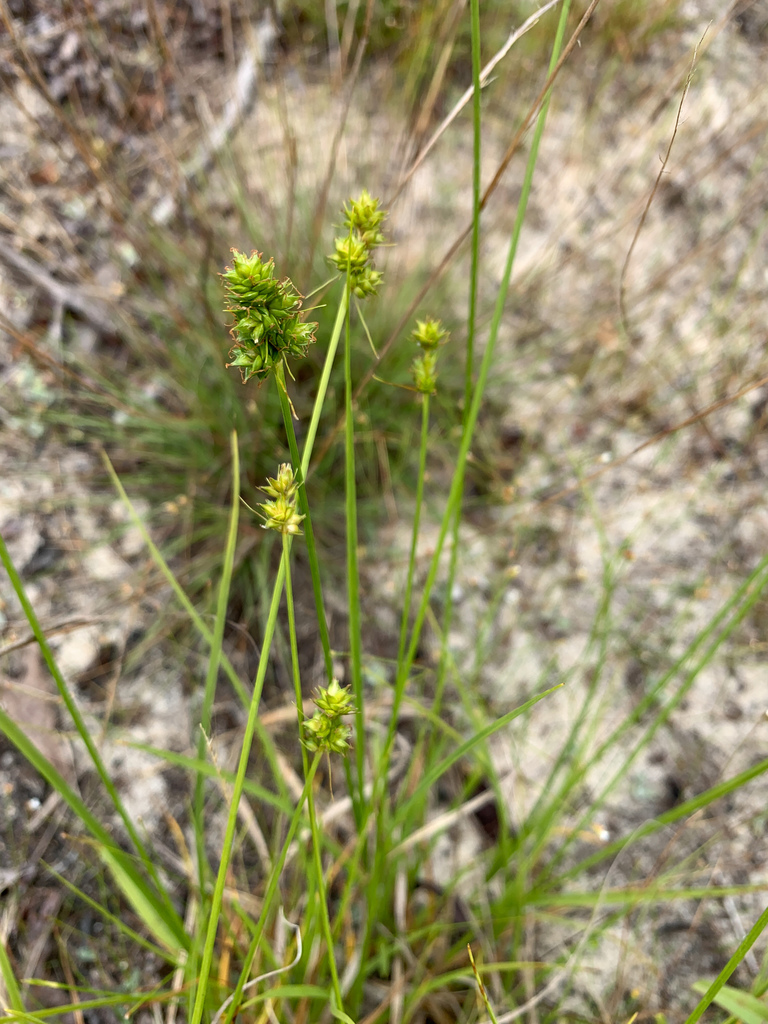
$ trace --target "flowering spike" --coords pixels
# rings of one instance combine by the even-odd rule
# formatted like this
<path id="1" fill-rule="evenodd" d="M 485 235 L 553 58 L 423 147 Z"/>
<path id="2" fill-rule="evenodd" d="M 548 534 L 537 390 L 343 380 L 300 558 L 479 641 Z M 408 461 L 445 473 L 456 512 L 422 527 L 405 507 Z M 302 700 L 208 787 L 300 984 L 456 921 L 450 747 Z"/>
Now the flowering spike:
<path id="1" fill-rule="evenodd" d="M 349 276 L 351 290 L 360 299 L 376 294 L 382 280 L 382 274 L 373 268 L 372 250 L 385 241 L 380 226 L 387 214 L 378 208 L 379 200 L 371 197 L 364 189 L 359 198 L 344 204 L 344 223 L 348 230 L 347 236 L 335 238 L 335 252 L 328 257 L 342 275 Z"/>
<path id="2" fill-rule="evenodd" d="M 417 326 L 412 332 L 412 338 L 423 350 L 427 351 L 435 349 L 448 338 L 448 331 L 444 329 L 440 320 L 428 317 L 423 321 L 417 320 Z"/>
<path id="3" fill-rule="evenodd" d="M 345 218 L 344 223 L 346 227 L 359 235 L 368 250 L 384 243 L 384 237 L 380 230 L 380 226 L 387 215 L 385 211 L 378 209 L 379 200 L 371 197 L 367 190 L 363 189 L 358 200 L 350 200 L 348 204 L 344 203 Z"/>
<path id="4" fill-rule="evenodd" d="M 305 746 L 312 752 L 319 750 L 344 754 L 348 750 L 351 728 L 341 721 L 342 716 L 356 712 L 347 686 L 343 688 L 334 678 L 327 688 L 320 687 L 316 692 L 315 701 L 317 709 L 312 718 L 305 723 Z"/>
<path id="5" fill-rule="evenodd" d="M 290 464 L 285 463 L 280 465 L 277 478 L 268 478 L 268 484 L 260 489 L 270 496 L 270 500 L 259 504 L 265 521 L 262 525 L 264 529 L 273 529 L 284 534 L 297 535 L 301 533 L 300 524 L 305 517 L 296 511 L 296 496 L 297 484 Z"/>
<path id="6" fill-rule="evenodd" d="M 226 267 L 222 276 L 228 304 L 225 311 L 234 315 L 234 323 L 230 332 L 235 342 L 230 351 L 230 362 L 226 365 L 240 367 L 243 383 L 255 375 L 260 381 L 265 379 L 277 363 L 289 356 L 304 357 L 309 344 L 315 340 L 314 331 L 318 324 L 303 322 L 301 309 L 302 298 L 289 279 L 276 280 L 274 274 L 274 260 L 263 261 L 260 253 L 254 251 L 250 256 L 233 249 L 232 267 Z"/>
<path id="7" fill-rule="evenodd" d="M 424 394 L 433 394 L 436 388 L 437 372 L 436 368 L 438 347 L 446 341 L 449 335 L 448 331 L 444 329 L 440 320 L 428 317 L 423 321 L 417 320 L 417 326 L 412 332 L 411 337 L 421 349 L 421 355 L 414 359 L 411 370 L 418 391 Z"/>
<path id="8" fill-rule="evenodd" d="M 414 360 L 411 370 L 418 391 L 424 394 L 434 394 L 436 387 L 437 374 L 436 367 L 436 353 L 433 351 L 425 351 L 422 355 Z"/>

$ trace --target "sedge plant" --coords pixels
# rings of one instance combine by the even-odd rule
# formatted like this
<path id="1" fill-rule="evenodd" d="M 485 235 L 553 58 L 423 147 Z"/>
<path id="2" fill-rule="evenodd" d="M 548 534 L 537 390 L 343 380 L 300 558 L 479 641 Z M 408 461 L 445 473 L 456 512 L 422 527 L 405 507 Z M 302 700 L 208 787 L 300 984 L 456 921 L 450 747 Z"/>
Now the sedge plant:
<path id="1" fill-rule="evenodd" d="M 263 486 L 257 513 L 265 530 L 279 535 L 280 548 L 255 677 L 249 685 L 239 679 L 223 647 L 241 509 L 240 443 L 231 437 L 231 504 L 212 627 L 197 610 L 133 510 L 155 564 L 209 651 L 194 757 L 155 750 L 166 763 L 188 769 L 194 779 L 189 806 L 196 864 L 186 880 L 187 902 L 197 913 L 179 913 L 179 892 L 159 868 L 157 855 L 128 814 L 52 652 L 3 541 L 0 558 L 122 831 L 113 834 L 2 708 L 0 728 L 91 833 L 88 841 L 149 939 L 112 915 L 109 924 L 145 942 L 174 971 L 175 982 L 136 995 L 136 1004 L 185 1001 L 188 1024 L 229 1024 L 238 1014 L 300 1020 L 384 1020 L 395 993 L 372 1006 L 370 978 L 403 976 L 403 948 L 408 947 L 409 987 L 398 995 L 400 1020 L 411 1020 L 436 992 L 463 993 L 465 1014 L 475 1014 L 476 986 L 490 1019 L 502 1019 L 502 1001 L 519 1001 L 520 986 L 500 979 L 531 971 L 542 999 L 574 974 L 587 941 L 601 926 L 606 908 L 617 914 L 667 898 L 703 898 L 703 889 L 639 885 L 598 891 L 574 883 L 655 833 L 691 817 L 768 772 L 764 761 L 719 782 L 643 826 L 586 854 L 576 846 L 585 831 L 728 637 L 754 608 L 768 582 L 768 560 L 764 559 L 681 656 L 605 739 L 596 730 L 597 684 L 588 693 L 533 807 L 515 834 L 507 827 L 483 866 L 488 884 L 500 883 L 482 921 L 477 906 L 459 923 L 435 915 L 410 927 L 397 905 L 395 877 L 412 886 L 428 866 L 433 842 L 449 825 L 428 820 L 437 785 L 464 764 L 500 795 L 501 781 L 486 748 L 492 737 L 529 712 L 556 687 L 545 684 L 518 706 L 499 715 L 479 705 L 454 661 L 448 644 L 467 464 L 492 366 L 548 110 L 548 91 L 538 112 L 509 249 L 482 358 L 475 355 L 479 294 L 480 218 L 480 0 L 471 0 L 474 166 L 465 381 L 461 431 L 436 545 L 423 583 L 418 582 L 416 551 L 428 489 L 427 463 L 440 348 L 448 338 L 439 318 L 418 319 L 411 335 L 419 349 L 411 374 L 421 413 L 416 502 L 393 670 L 383 721 L 367 684 L 357 496 L 358 460 L 352 351 L 358 334 L 367 334 L 364 309 L 385 286 L 374 252 L 384 241 L 385 210 L 366 190 L 344 205 L 342 229 L 328 258 L 337 276 L 331 293 L 338 303 L 301 448 L 291 399 L 292 367 L 318 338 L 317 325 L 306 319 L 302 296 L 289 278 L 279 278 L 274 259 L 235 250 L 222 278 L 232 337 L 229 360 L 259 403 L 269 388 L 277 398 L 288 455 Z M 315 444 L 343 334 L 343 353 L 347 642 L 343 651 L 344 685 L 337 677 L 324 591 L 321 548 L 313 528 L 312 475 Z M 278 751 L 260 719 L 261 699 L 284 603 L 296 724 L 293 751 L 302 773 L 298 795 L 281 786 Z M 277 818 L 271 860 L 258 889 L 260 906 L 253 912 L 231 895 L 239 847 L 238 821 L 246 793 Z M 315 689 L 315 713 L 305 716 L 292 562 L 295 544 L 305 544 L 323 660 L 323 684 Z M 223 670 L 247 712 L 235 772 L 221 770 L 209 753 L 218 671 Z M 550 962 L 534 963 L 524 956 L 526 915 L 557 916 L 585 910 L 591 917 L 578 942 Z M 0 973 L 6 994 L 1 1021 L 43 1021 L 48 1011 L 28 1008 L 12 956 L 0 942 Z M 586 652 L 605 665 L 615 573 L 613 555 L 605 553 L 604 599 L 596 613 Z M 325 761 L 329 790 L 338 758 L 342 758 L 346 794 L 337 783 L 336 801 L 348 800 L 349 820 L 340 839 L 328 823 L 318 782 Z M 431 700 L 414 690 L 419 644 L 428 621 L 440 641 L 440 656 Z M 562 806 L 576 804 L 587 773 L 619 751 L 622 756 L 569 830 L 561 829 Z M 278 959 L 268 938 L 288 891 L 302 942 Z M 763 913 L 689 1019 L 694 1024 L 711 1000 L 723 999 L 724 985 L 765 926 Z M 226 793 L 226 818 L 215 864 L 209 864 L 213 797 L 208 780 L 217 781 Z M 411 765 L 397 763 L 395 754 L 405 709 L 418 721 Z M 449 684 L 459 692 L 470 726 L 461 730 L 444 713 Z M 569 5 L 561 6 L 550 65 L 554 75 L 563 48 Z M 274 789 L 248 776 L 257 744 L 273 777 Z M 444 602 L 434 611 L 445 549 L 450 549 Z M 467 948 L 471 933 L 485 948 L 477 963 Z M 114 995 L 101 993 L 92 1003 L 109 1006 Z M 83 1010 L 82 1000 L 56 1012 Z M 238 952 L 234 967 L 224 950 Z"/>

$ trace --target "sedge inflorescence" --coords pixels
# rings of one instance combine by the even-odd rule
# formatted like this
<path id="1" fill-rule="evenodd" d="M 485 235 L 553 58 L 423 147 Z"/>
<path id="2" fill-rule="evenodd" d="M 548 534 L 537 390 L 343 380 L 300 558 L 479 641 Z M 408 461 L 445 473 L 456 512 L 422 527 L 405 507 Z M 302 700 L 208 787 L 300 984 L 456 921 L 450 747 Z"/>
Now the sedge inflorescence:
<path id="1" fill-rule="evenodd" d="M 317 709 L 311 719 L 305 723 L 305 745 L 312 752 L 321 750 L 327 753 L 333 752 L 343 754 L 348 750 L 351 728 L 342 721 L 343 716 L 354 713 L 355 709 L 348 687 L 343 687 L 334 678 L 327 688 L 321 687 L 317 690 L 314 699 Z"/>
<path id="2" fill-rule="evenodd" d="M 381 231 L 381 225 L 386 216 L 385 211 L 379 209 L 379 200 L 371 197 L 367 190 L 363 190 L 359 198 L 344 205 L 344 224 L 348 231 L 347 235 L 335 239 L 335 253 L 327 257 L 343 275 L 349 275 L 350 287 L 353 294 L 362 299 L 376 294 L 382 281 L 382 274 L 373 268 L 373 248 L 384 243 L 384 236 Z"/>
<path id="3" fill-rule="evenodd" d="M 316 323 L 303 322 L 302 297 L 288 278 L 280 281 L 275 278 L 274 260 L 263 261 L 260 253 L 254 251 L 250 256 L 233 249 L 232 265 L 221 275 L 224 281 L 228 305 L 225 311 L 234 315 L 234 323 L 230 332 L 235 342 L 229 353 L 230 361 L 227 365 L 240 367 L 243 383 L 255 376 L 261 382 L 282 361 L 289 357 L 305 357 L 308 346 L 315 340 Z"/>
<path id="4" fill-rule="evenodd" d="M 421 350 L 421 354 L 415 358 L 411 368 L 412 374 L 418 391 L 424 394 L 431 394 L 435 392 L 437 377 L 437 353 L 438 347 L 445 343 L 449 336 L 448 331 L 444 329 L 440 320 L 428 317 L 423 321 L 417 320 L 417 326 L 412 332 L 411 337 Z"/>
<path id="5" fill-rule="evenodd" d="M 300 525 L 305 516 L 297 513 L 297 482 L 290 464 L 284 463 L 279 466 L 277 478 L 268 478 L 268 484 L 260 488 L 269 496 L 269 500 L 259 504 L 264 520 L 263 529 L 272 529 L 283 534 L 296 535 L 301 533 Z"/>

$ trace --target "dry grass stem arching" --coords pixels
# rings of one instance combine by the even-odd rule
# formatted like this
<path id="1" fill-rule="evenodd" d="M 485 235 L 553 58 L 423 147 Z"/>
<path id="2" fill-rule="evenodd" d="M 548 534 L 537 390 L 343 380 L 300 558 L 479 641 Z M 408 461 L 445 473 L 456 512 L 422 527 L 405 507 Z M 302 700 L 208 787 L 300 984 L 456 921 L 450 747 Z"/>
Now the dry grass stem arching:
<path id="1" fill-rule="evenodd" d="M 704 40 L 703 36 L 695 47 L 680 99 L 672 131 L 666 151 L 661 161 L 661 165 L 645 205 L 625 258 L 619 277 L 618 302 L 622 327 L 627 338 L 631 340 L 631 334 L 626 305 L 626 280 L 628 271 L 636 245 L 642 231 L 666 170 L 669 160 L 679 130 L 683 107 L 691 85 L 697 64 L 699 50 Z"/>
<path id="2" fill-rule="evenodd" d="M 580 34 L 601 0 L 592 0 L 538 95 L 530 107 L 507 149 L 490 183 L 483 194 L 480 205 L 481 212 L 495 191 L 529 127 L 533 122 L 545 99 L 566 61 L 578 42 Z M 357 401 L 360 395 L 370 382 L 377 370 L 433 286 L 442 276 L 472 231 L 471 222 L 463 230 L 451 245 L 436 268 L 410 304 L 385 343 L 378 352 L 378 356 L 362 376 L 355 389 L 353 403 Z M 316 455 L 313 465 L 320 464 L 345 423 L 342 415 Z"/>
<path id="3" fill-rule="evenodd" d="M 393 195 L 384 205 L 392 207 L 412 177 L 424 162 L 447 129 L 471 99 L 474 91 L 473 87 L 469 86 L 420 151 L 399 183 Z M 512 32 L 504 44 L 482 70 L 480 77 L 481 85 L 486 84 L 495 68 L 507 55 L 513 46 L 531 29 L 536 25 L 544 14 L 563 0 L 548 0 L 545 4 L 531 15 L 521 26 Z"/>

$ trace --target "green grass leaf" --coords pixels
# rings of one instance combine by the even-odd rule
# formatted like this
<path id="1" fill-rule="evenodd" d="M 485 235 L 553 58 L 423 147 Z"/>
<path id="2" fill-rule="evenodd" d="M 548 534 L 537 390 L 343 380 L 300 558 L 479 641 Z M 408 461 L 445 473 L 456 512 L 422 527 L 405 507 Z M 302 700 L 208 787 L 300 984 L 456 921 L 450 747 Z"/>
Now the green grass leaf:
<path id="1" fill-rule="evenodd" d="M 746 1024 L 764 1024 L 768 1019 L 768 1003 L 748 992 L 736 989 L 726 985 L 718 992 L 713 1001 L 739 1020 Z M 701 980 L 692 985 L 693 990 L 702 995 L 707 992 L 712 982 Z"/>
<path id="2" fill-rule="evenodd" d="M 24 1007 L 20 991 L 2 936 L 0 936 L 0 974 L 6 993 L 2 993 L 7 1000 L 9 1008 L 17 1012 L 23 1011 Z"/>
<path id="3" fill-rule="evenodd" d="M 0 730 L 29 762 L 42 777 L 62 798 L 92 835 L 94 848 L 112 874 L 118 886 L 152 935 L 167 951 L 173 961 L 190 945 L 180 917 L 174 912 L 169 915 L 167 903 L 141 875 L 131 857 L 116 846 L 108 831 L 52 765 L 0 706 Z"/>

